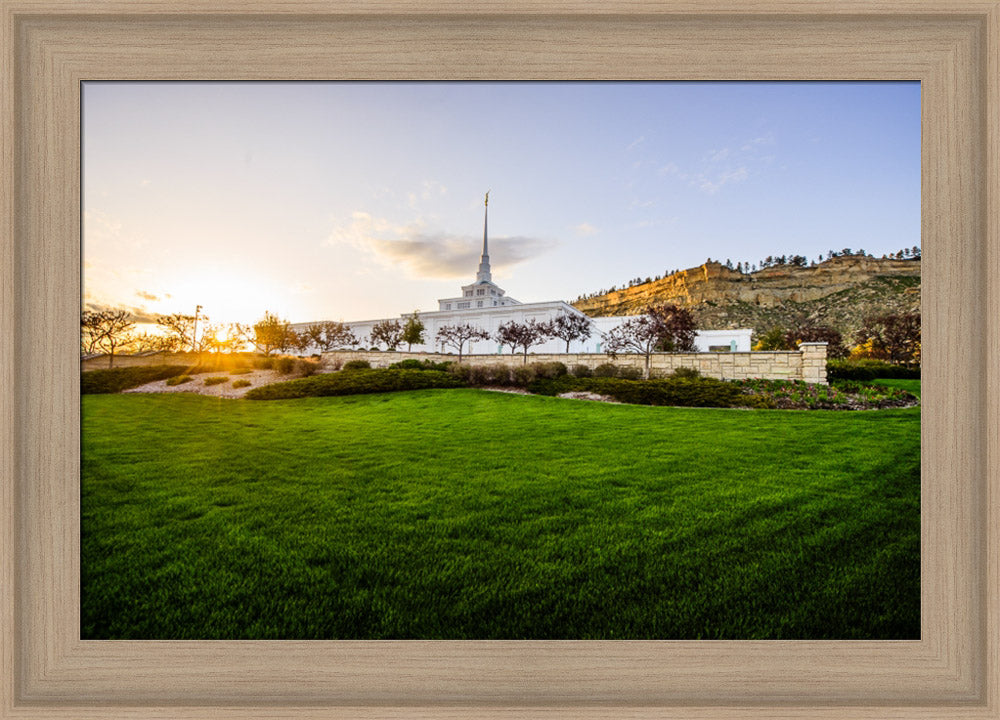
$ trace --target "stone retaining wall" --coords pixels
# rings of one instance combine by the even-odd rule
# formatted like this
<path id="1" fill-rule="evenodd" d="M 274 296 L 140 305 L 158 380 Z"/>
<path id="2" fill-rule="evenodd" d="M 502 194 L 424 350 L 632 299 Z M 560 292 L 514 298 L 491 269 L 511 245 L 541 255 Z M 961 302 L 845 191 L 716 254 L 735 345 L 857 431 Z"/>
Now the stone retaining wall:
<path id="1" fill-rule="evenodd" d="M 826 367 L 827 343 L 803 343 L 798 351 L 718 352 L 706 353 L 657 353 L 651 356 L 651 374 L 666 375 L 678 368 L 691 368 L 699 370 L 702 375 L 722 379 L 745 379 L 749 378 L 799 380 L 811 383 L 827 384 Z M 350 360 L 366 360 L 374 367 L 385 367 L 405 359 L 429 360 L 435 362 L 458 360 L 457 354 L 395 351 L 378 352 L 366 351 L 335 351 L 322 354 L 323 364 L 336 367 Z M 619 354 L 615 360 L 604 354 L 576 354 L 572 353 L 528 354 L 528 362 L 560 361 L 570 368 L 578 364 L 592 368 L 610 362 L 619 366 L 644 367 L 644 359 L 641 355 Z M 519 365 L 523 363 L 523 355 L 492 354 L 488 355 L 464 355 L 462 361 L 471 364 L 496 364 Z"/>

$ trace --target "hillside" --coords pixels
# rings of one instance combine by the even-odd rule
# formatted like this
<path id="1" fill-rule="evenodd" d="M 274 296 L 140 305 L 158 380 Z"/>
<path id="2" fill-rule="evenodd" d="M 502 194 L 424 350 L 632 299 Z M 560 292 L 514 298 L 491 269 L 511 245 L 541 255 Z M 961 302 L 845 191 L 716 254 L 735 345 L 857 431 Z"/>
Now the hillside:
<path id="1" fill-rule="evenodd" d="M 651 303 L 671 303 L 690 308 L 702 329 L 753 328 L 758 336 L 776 326 L 787 328 L 802 325 L 825 325 L 837 329 L 848 341 L 868 315 L 920 311 L 920 259 L 881 259 L 862 256 L 842 256 L 829 259 L 812 267 L 774 266 L 751 273 L 742 273 L 715 262 L 676 272 L 661 279 L 573 302 L 574 307 L 593 317 L 639 314 Z"/>

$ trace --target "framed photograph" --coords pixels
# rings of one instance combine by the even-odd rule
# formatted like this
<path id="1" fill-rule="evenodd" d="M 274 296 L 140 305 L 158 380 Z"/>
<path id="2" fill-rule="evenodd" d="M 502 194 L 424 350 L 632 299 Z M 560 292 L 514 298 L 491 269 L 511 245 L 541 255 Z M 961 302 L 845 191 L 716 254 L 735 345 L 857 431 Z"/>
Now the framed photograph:
<path id="1" fill-rule="evenodd" d="M 711 2 L 652 2 L 626 5 L 513 3 L 470 9 L 445 2 L 418 5 L 225 3 L 192 1 L 174 4 L 95 2 L 78 7 L 28 0 L 2 4 L 3 213 L 7 242 L 0 246 L 0 374 L 4 395 L 0 556 L 2 667 L 0 717 L 140 718 L 145 717 L 702 717 L 987 718 L 1000 716 L 998 551 L 997 332 L 1000 224 L 1000 101 L 1000 2 L 879 4 L 775 1 L 751 6 Z M 919 621 L 883 632 L 839 635 L 866 639 L 587 639 L 600 633 L 524 633 L 533 639 L 381 639 L 376 631 L 357 639 L 154 639 L 114 624 L 120 603 L 107 593 L 103 616 L 83 599 L 94 570 L 94 546 L 86 544 L 96 499 L 82 496 L 79 302 L 84 291 L 82 236 L 86 183 L 87 93 L 129 82 L 136 89 L 163 80 L 180 89 L 195 81 L 324 84 L 352 81 L 589 81 L 609 90 L 623 83 L 722 81 L 890 83 L 919 88 L 921 313 Z M 675 165 L 656 170 L 709 192 L 746 179 L 748 164 L 698 177 Z M 469 273 L 501 306 L 506 300 L 491 270 L 486 229 Z M 473 285 L 440 303 L 477 302 Z M 709 163 L 733 152 L 754 153 L 752 138 L 738 150 L 717 148 Z M 600 223 L 579 218 L 579 236 L 593 235 Z M 470 637 L 517 637 L 479 629 Z M 117 484 L 97 504 L 112 506 Z M 131 130 L 123 124 L 111 131 L 120 140 Z M 189 637 L 160 630 L 153 638 Z M 531 238 L 521 237 L 522 252 L 531 252 Z M 429 262 L 411 253 L 405 262 Z"/>

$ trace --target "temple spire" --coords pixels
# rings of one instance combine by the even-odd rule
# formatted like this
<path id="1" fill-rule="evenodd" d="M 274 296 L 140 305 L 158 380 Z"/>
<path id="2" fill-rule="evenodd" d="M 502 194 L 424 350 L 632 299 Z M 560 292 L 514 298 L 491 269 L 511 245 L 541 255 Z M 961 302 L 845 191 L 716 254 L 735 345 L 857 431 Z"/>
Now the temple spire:
<path id="1" fill-rule="evenodd" d="M 487 191 L 484 203 L 484 220 L 483 249 L 481 259 L 476 277 L 477 281 L 482 281 L 491 282 L 491 274 L 488 250 L 488 235 L 487 231 L 488 223 L 488 201 L 489 191 Z"/>

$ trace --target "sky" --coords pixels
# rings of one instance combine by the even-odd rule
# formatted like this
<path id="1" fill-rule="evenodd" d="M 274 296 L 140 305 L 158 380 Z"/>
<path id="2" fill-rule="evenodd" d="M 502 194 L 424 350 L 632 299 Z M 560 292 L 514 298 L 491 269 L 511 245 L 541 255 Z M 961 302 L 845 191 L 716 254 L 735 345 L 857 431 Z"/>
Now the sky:
<path id="1" fill-rule="evenodd" d="M 489 235 L 493 280 L 520 302 L 564 300 L 712 260 L 757 263 L 766 256 L 800 254 L 813 261 L 830 250 L 861 249 L 876 256 L 920 245 L 920 84 L 916 83 L 137 83 L 86 82 L 83 89 L 83 271 L 85 307 L 130 307 L 139 321 L 164 313 L 194 314 L 196 304 L 215 322 L 254 322 L 268 310 L 289 321 L 364 320 L 431 310 L 474 279 L 482 246 L 484 195 L 489 190 Z"/>

